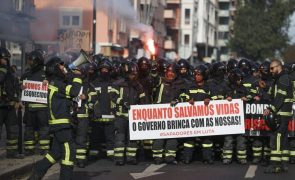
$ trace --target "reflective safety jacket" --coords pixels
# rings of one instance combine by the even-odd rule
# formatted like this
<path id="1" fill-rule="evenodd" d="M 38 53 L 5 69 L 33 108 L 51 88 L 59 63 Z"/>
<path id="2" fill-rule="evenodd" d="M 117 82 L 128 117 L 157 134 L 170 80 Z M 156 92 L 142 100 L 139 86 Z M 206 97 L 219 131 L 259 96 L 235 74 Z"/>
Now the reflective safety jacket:
<path id="1" fill-rule="evenodd" d="M 23 81 L 26 80 L 42 82 L 46 79 L 45 74 L 45 70 L 44 72 L 43 65 L 40 69 L 33 72 L 31 71 L 27 71 L 26 74 L 25 72 L 21 78 L 20 83 L 21 84 L 23 84 Z M 26 110 L 33 111 L 42 110 L 47 109 L 47 104 L 41 103 L 29 102 L 25 102 Z"/>
<path id="2" fill-rule="evenodd" d="M 291 116 L 292 114 L 293 95 L 293 91 L 292 84 L 291 80 L 287 73 L 286 74 L 283 70 L 279 75 L 278 73 L 278 77 L 274 82 L 271 89 L 271 100 L 272 98 L 271 108 L 277 115 L 286 116 Z"/>
<path id="3" fill-rule="evenodd" d="M 17 91 L 15 86 L 15 78 L 12 73 L 8 70 L 8 67 L 0 66 L 0 107 L 7 106 L 13 106 L 16 101 L 18 101 L 18 97 L 15 96 Z"/>
<path id="4" fill-rule="evenodd" d="M 111 100 L 116 104 L 115 113 L 116 116 L 121 117 L 127 119 L 128 117 L 129 106 L 132 105 L 142 104 L 146 104 L 146 100 L 145 93 L 142 86 L 141 85 L 138 81 L 132 82 L 129 81 L 125 79 L 121 79 L 113 83 L 113 87 L 111 91 Z"/>
<path id="5" fill-rule="evenodd" d="M 186 100 L 182 100 L 183 96 L 185 92 L 185 87 L 184 83 L 182 79 L 177 79 L 171 82 L 165 80 L 165 78 L 162 78 L 161 81 L 160 85 L 159 85 L 155 94 L 156 94 L 156 98 L 154 102 L 155 103 L 159 104 L 166 103 L 171 103 L 171 101 L 177 100 L 184 101 L 188 101 Z"/>
<path id="6" fill-rule="evenodd" d="M 246 96 L 244 96 L 248 98 L 246 99 L 252 100 L 254 97 L 259 95 L 258 91 L 259 87 L 258 82 L 258 78 L 257 80 L 254 76 L 250 75 L 246 77 L 242 80 L 243 87 L 244 86 L 247 90 L 248 92 Z"/>
<path id="7" fill-rule="evenodd" d="M 228 83 L 226 80 L 210 79 L 207 83 L 209 87 L 211 99 L 214 100 L 222 100 L 226 99 L 226 95 L 228 90 L 229 90 Z"/>
<path id="8" fill-rule="evenodd" d="M 209 86 L 205 84 L 204 86 L 199 86 L 195 84 L 192 84 L 191 86 L 186 89 L 187 98 L 188 100 L 193 99 L 195 100 L 193 101 L 202 101 L 206 99 L 211 99 L 210 96 Z"/>
<path id="9" fill-rule="evenodd" d="M 71 80 L 71 82 L 65 80 L 65 79 L 58 77 L 54 77 L 54 78 L 50 80 L 48 88 L 48 111 L 49 119 L 50 131 L 58 131 L 58 130 L 71 127 L 71 116 L 70 111 L 72 104 L 72 99 L 78 96 L 82 85 L 82 81 L 80 78 L 76 77 Z"/>

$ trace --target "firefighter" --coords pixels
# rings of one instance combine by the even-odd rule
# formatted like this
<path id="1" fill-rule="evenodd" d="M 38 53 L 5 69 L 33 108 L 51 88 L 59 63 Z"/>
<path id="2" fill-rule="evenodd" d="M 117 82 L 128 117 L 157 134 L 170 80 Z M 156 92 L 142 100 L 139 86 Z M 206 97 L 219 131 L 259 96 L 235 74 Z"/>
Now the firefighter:
<path id="1" fill-rule="evenodd" d="M 228 82 L 226 79 L 226 65 L 221 62 L 216 62 L 212 64 L 211 77 L 212 78 L 208 80 L 208 84 L 210 91 L 211 100 L 225 100 L 229 88 L 228 87 Z M 215 137 L 211 137 L 211 142 L 202 146 L 209 146 L 209 147 L 214 145 L 214 149 L 216 153 L 221 153 L 222 145 L 224 137 L 222 136 L 213 136 Z"/>
<path id="2" fill-rule="evenodd" d="M 134 165 L 137 164 L 137 159 L 136 157 L 138 148 L 136 142 L 129 140 L 129 136 L 128 113 L 131 105 L 141 104 L 145 104 L 145 96 L 144 89 L 138 81 L 138 67 L 136 63 L 132 62 L 128 62 L 123 65 L 124 79 L 121 79 L 113 83 L 113 87 L 111 95 L 111 100 L 116 104 L 115 111 L 115 140 L 114 157 L 116 165 L 124 165 L 125 161 L 125 150 L 126 152 L 126 163 Z"/>
<path id="3" fill-rule="evenodd" d="M 98 125 L 100 130 L 103 132 L 104 140 L 106 144 L 106 154 L 109 159 L 113 159 L 114 151 L 114 115 L 111 108 L 115 105 L 111 101 L 110 94 L 112 91 L 111 73 L 112 69 L 112 64 L 108 58 L 103 58 L 98 68 L 99 75 L 97 79 L 90 84 L 90 89 L 88 94 L 89 98 L 88 103 L 92 110 L 91 119 L 92 125 Z M 94 140 L 99 137 L 100 132 L 94 131 L 93 132 L 93 128 L 90 135 L 91 142 L 90 140 L 90 148 L 93 152 L 96 148 L 97 151 L 97 146 L 91 143 L 99 143 Z"/>
<path id="4" fill-rule="evenodd" d="M 238 163 L 242 164 L 246 164 L 247 162 L 247 157 L 246 148 L 247 150 L 246 142 L 246 138 L 242 135 L 226 135 L 224 139 L 223 151 L 222 156 L 222 160 L 225 165 L 232 163 L 234 144 L 234 140 L 236 140 L 236 145 L 237 157 Z M 233 99 L 241 99 L 244 101 L 248 101 L 247 94 L 248 96 L 248 91 L 245 86 L 243 86 L 242 82 L 244 75 L 244 74 L 240 69 L 236 68 L 230 71 L 228 78 L 229 80 L 229 90 L 228 90 L 226 99 L 230 101 Z"/>
<path id="5" fill-rule="evenodd" d="M 270 87 L 272 86 L 273 80 L 272 80 L 269 68 L 270 62 L 266 61 L 259 66 L 260 81 L 259 79 L 259 90 L 258 90 L 261 103 L 268 104 L 270 103 Z M 269 161 L 270 150 L 269 143 L 269 138 L 267 137 L 253 137 L 254 139 L 252 146 L 253 158 L 252 162 L 253 164 L 257 164 L 262 161 L 262 163 L 267 164 Z"/>
<path id="6" fill-rule="evenodd" d="M 35 130 L 39 131 L 38 132 L 38 137 L 40 153 L 41 155 L 45 155 L 48 151 L 50 142 L 49 131 L 48 119 L 47 114 L 47 104 L 38 103 L 32 102 L 25 102 L 26 108 L 25 114 L 24 116 L 25 120 L 24 145 L 24 152 L 27 157 L 35 153 L 35 149 L 37 144 L 35 136 Z M 41 82 L 46 81 L 45 73 L 44 68 L 44 59 L 43 55 L 40 51 L 34 50 L 28 54 L 27 58 L 27 62 L 29 66 L 29 70 L 21 77 L 21 81 L 28 80 Z M 25 85 L 21 85 L 21 89 L 24 90 L 27 88 Z"/>
<path id="7" fill-rule="evenodd" d="M 11 55 L 7 49 L 3 47 L 0 47 L 0 138 L 2 133 L 1 128 L 2 130 L 3 123 L 5 124 L 7 136 L 6 147 L 7 152 L 6 157 L 9 158 L 22 158 L 18 153 L 18 131 L 19 129 L 16 114 L 16 108 L 18 108 L 18 98 L 14 96 L 17 90 L 14 86 L 15 80 L 12 74 L 10 64 L 10 59 Z"/>
<path id="8" fill-rule="evenodd" d="M 76 150 L 76 165 L 80 168 L 85 168 L 87 161 L 86 157 L 88 148 L 88 138 L 89 116 L 89 108 L 87 104 L 87 103 L 88 98 L 82 100 L 78 100 L 76 97 L 76 101 L 73 102 L 73 108 L 74 110 L 73 117 L 75 121 L 75 126 L 74 126 Z M 80 70 L 82 73 L 81 77 L 83 82 L 82 84 L 82 88 L 81 90 L 82 94 L 87 94 L 89 89 L 89 81 L 88 72 L 95 68 L 93 66 L 92 64 L 83 64 Z M 81 103 L 80 105 L 78 104 Z"/>
<path id="9" fill-rule="evenodd" d="M 190 85 L 186 90 L 187 98 L 190 104 L 194 105 L 194 101 L 204 101 L 204 105 L 208 105 L 210 100 L 210 94 L 209 87 L 206 81 L 207 81 L 207 73 L 206 75 L 207 67 L 204 65 L 199 65 L 194 69 L 195 83 Z M 194 150 L 195 144 L 195 138 L 186 138 L 184 139 L 182 156 L 183 163 L 188 164 L 192 161 L 193 157 Z M 206 163 L 212 164 L 213 162 L 212 152 L 213 144 L 210 138 L 205 137 L 207 138 L 202 138 L 202 146 L 203 162 Z"/>
<path id="10" fill-rule="evenodd" d="M 178 73 L 181 79 L 182 78 L 185 82 L 185 83 L 190 84 L 192 83 L 194 79 L 190 76 L 190 65 L 187 60 L 183 59 L 180 59 L 177 63 L 179 67 L 179 71 Z"/>
<path id="11" fill-rule="evenodd" d="M 295 164 L 295 138 L 293 137 L 289 137 L 290 151 L 290 164 Z M 292 67 L 292 70 L 290 74 L 290 77 L 292 81 L 293 85 L 292 84 L 293 89 L 293 93 L 295 90 L 295 64 L 294 64 L 290 67 Z M 295 112 L 295 105 L 294 107 L 295 99 L 295 94 L 293 94 L 293 104 L 292 108 L 293 112 L 293 121 L 295 118 L 294 119 Z"/>
<path id="12" fill-rule="evenodd" d="M 292 110 L 293 94 L 292 83 L 290 78 L 287 73 L 283 69 L 282 62 L 276 59 L 272 59 L 270 66 L 270 71 L 274 79 L 274 82 L 271 88 L 271 104 L 270 108 L 266 109 L 264 112 L 264 116 L 269 116 L 267 115 L 273 114 L 276 118 L 277 122 L 275 128 L 272 128 L 273 132 L 271 135 L 270 140 L 271 153 L 270 156 L 270 165 L 265 169 L 264 173 L 275 173 L 284 172 L 288 170 L 286 163 L 289 159 L 289 151 L 287 146 L 288 144 L 288 125 L 289 121 L 292 117 Z"/>
<path id="13" fill-rule="evenodd" d="M 145 87 L 144 89 L 146 97 L 146 103 L 148 104 L 152 104 L 153 100 L 152 96 L 153 90 L 153 80 L 154 80 L 150 74 L 151 70 L 151 64 L 149 60 L 145 57 L 142 57 L 138 59 L 139 74 L 138 78 L 140 83 L 143 87 Z M 152 152 L 151 152 L 153 141 L 151 140 L 143 140 L 142 142 L 145 155 L 146 158 L 150 158 L 152 156 Z"/>
<path id="14" fill-rule="evenodd" d="M 169 64 L 166 69 L 164 76 L 161 80 L 161 82 L 156 92 L 156 98 L 154 102 L 159 104 L 162 103 L 171 103 L 171 106 L 175 106 L 180 100 L 179 96 L 182 92 L 183 88 L 183 82 L 181 79 L 177 79 L 178 66 L 175 62 L 174 64 Z M 169 164 L 176 164 L 176 154 L 178 143 L 177 139 L 166 139 L 168 140 L 161 139 L 157 139 L 153 141 L 155 142 L 154 143 L 152 148 L 153 156 L 155 164 L 161 164 L 163 161 L 165 155 L 165 162 Z"/>
<path id="15" fill-rule="evenodd" d="M 75 78 L 68 78 L 69 74 L 68 70 L 66 70 L 63 61 L 58 57 L 52 57 L 46 64 L 46 75 L 48 79 L 49 83 L 48 88 L 48 112 L 50 131 L 53 135 L 53 140 L 51 148 L 48 154 L 46 154 L 44 158 L 36 163 L 34 167 L 31 175 L 29 179 L 41 179 L 45 175 L 47 171 L 52 165 L 61 160 L 60 179 L 72 179 L 75 155 L 74 142 L 72 135 L 72 127 L 71 122 L 72 118 L 70 113 L 70 109 L 72 104 L 72 99 L 78 96 L 82 85 L 82 81 L 78 71 L 73 71 Z M 85 95 L 81 94 L 79 98 L 84 100 L 86 97 Z"/>

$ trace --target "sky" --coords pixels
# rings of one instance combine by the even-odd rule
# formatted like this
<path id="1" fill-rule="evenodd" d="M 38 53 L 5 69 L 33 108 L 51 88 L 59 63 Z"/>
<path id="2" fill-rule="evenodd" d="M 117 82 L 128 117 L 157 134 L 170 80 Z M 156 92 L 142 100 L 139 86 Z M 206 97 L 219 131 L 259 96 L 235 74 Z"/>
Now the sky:
<path id="1" fill-rule="evenodd" d="M 291 42 L 294 43 L 295 43 L 295 13 L 294 13 L 291 18 L 291 22 L 289 31 L 289 35 L 291 38 Z"/>

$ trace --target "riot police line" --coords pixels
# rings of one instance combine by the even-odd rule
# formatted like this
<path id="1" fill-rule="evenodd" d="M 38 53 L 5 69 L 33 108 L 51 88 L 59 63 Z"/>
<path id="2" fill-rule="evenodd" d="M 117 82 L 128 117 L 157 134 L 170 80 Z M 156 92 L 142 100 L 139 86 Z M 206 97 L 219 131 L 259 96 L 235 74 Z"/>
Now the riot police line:
<path id="1" fill-rule="evenodd" d="M 7 158 L 21 158 L 18 149 L 18 125 L 15 110 L 20 104 L 20 93 L 28 88 L 21 82 L 28 80 L 41 82 L 48 85 L 47 103 L 25 102 L 21 104 L 25 109 L 23 120 L 25 125 L 24 134 L 24 155 L 28 156 L 38 153 L 45 155 L 44 159 L 37 163 L 33 170 L 31 179 L 40 179 L 54 163 L 61 161 L 61 178 L 71 178 L 74 165 L 82 168 L 86 166 L 88 161 L 104 154 L 105 158 L 112 160 L 117 165 L 131 164 L 136 165 L 139 159 L 139 152 L 143 150 L 145 158 L 153 160 L 155 164 L 167 163 L 172 164 L 182 163 L 188 164 L 195 160 L 196 155 L 200 157 L 204 163 L 211 164 L 220 159 L 224 165 L 232 163 L 235 159 L 239 164 L 246 164 L 249 160 L 254 164 L 262 163 L 268 165 L 267 173 L 275 173 L 287 171 L 287 163 L 295 164 L 295 151 L 294 128 L 289 105 L 285 109 L 289 112 L 281 112 L 275 108 L 276 103 L 286 104 L 294 102 L 294 97 L 287 97 L 294 89 L 285 90 L 278 88 L 277 84 L 283 74 L 287 77 L 282 84 L 289 83 L 287 87 L 294 88 L 294 66 L 281 65 L 277 60 L 271 62 L 265 61 L 260 64 L 245 58 L 231 59 L 226 63 L 220 62 L 206 63 L 193 67 L 184 59 L 175 62 L 162 58 L 152 61 L 144 57 L 139 59 L 131 58 L 110 58 L 97 55 L 89 57 L 83 51 L 69 62 L 56 56 L 52 57 L 45 64 L 45 56 L 41 50 L 36 50 L 29 53 L 27 57 L 28 68 L 18 83 L 9 63 L 10 55 L 6 48 L 1 48 L 1 77 L 1 124 L 5 123 L 7 130 Z M 163 104 L 168 103 L 175 108 L 179 102 L 188 102 L 193 105 L 195 101 L 203 101 L 206 105 L 215 100 L 230 100 L 241 99 L 247 104 L 267 104 L 268 113 L 246 113 L 246 134 L 238 135 L 210 136 L 198 138 L 164 139 L 133 141 L 129 140 L 128 119 L 128 112 L 131 105 L 144 104 Z M 280 137 L 288 131 L 280 129 L 281 120 L 288 117 L 289 137 L 288 141 L 284 141 L 284 149 L 274 150 L 280 143 L 274 141 L 272 136 Z M 272 70 L 281 66 L 283 70 L 278 75 Z M 82 101 L 80 106 L 73 100 L 76 96 Z M 161 125 L 152 125 L 156 127 L 160 129 Z M 146 123 L 142 128 L 149 128 Z"/>

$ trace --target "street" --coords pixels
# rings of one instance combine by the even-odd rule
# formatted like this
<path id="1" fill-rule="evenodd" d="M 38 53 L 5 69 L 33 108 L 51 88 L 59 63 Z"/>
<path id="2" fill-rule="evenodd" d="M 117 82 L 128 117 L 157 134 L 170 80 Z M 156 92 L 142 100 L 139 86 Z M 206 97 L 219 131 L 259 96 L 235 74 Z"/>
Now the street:
<path id="1" fill-rule="evenodd" d="M 235 180 L 242 179 L 266 179 L 271 180 L 280 179 L 289 180 L 294 179 L 295 175 L 295 165 L 289 165 L 289 173 L 273 174 L 263 174 L 264 167 L 255 165 L 239 165 L 235 163 L 226 166 L 221 164 L 222 163 L 216 161 L 214 165 L 205 165 L 198 161 L 188 165 L 181 164 L 175 165 L 166 165 L 168 164 L 155 165 L 150 162 L 142 162 L 135 166 L 131 165 L 119 166 L 115 166 L 113 162 L 106 160 L 99 160 L 87 166 L 85 169 L 75 168 L 73 179 L 76 180 L 86 180 L 95 179 L 112 180 L 116 179 L 127 180 L 141 179 L 150 180 L 161 180 L 165 179 L 176 180 L 181 179 L 185 180 L 196 179 L 206 180 L 231 179 Z M 59 166 L 55 164 L 48 172 L 44 179 L 51 180 L 58 179 L 59 175 Z"/>

